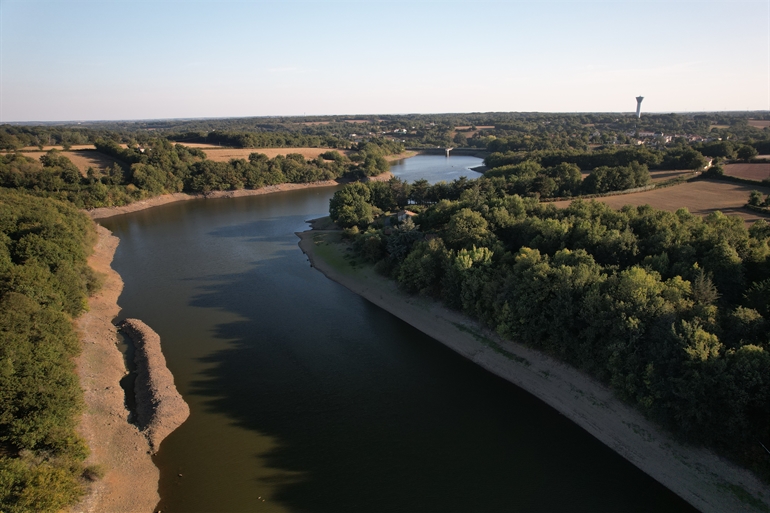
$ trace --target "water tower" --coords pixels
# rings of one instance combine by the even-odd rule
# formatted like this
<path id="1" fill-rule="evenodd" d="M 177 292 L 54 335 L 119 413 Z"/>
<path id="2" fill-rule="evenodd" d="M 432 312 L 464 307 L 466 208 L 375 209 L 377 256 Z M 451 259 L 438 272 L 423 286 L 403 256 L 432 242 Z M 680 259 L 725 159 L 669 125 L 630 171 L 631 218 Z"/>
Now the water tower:
<path id="1" fill-rule="evenodd" d="M 645 97 L 639 96 L 637 98 L 636 96 L 637 105 L 636 114 L 637 118 L 640 118 L 641 112 L 641 104 L 644 98 Z"/>

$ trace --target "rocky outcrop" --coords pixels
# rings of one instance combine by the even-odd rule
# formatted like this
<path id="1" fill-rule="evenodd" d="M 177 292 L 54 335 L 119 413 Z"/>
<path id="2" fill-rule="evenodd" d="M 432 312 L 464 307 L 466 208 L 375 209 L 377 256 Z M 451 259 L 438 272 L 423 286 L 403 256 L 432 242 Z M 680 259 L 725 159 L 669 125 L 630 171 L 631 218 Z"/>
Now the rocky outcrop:
<path id="1" fill-rule="evenodd" d="M 135 389 L 137 424 L 148 440 L 153 453 L 157 452 L 162 441 L 188 418 L 190 413 L 189 407 L 175 387 L 173 376 L 166 366 L 166 362 L 161 350 L 159 335 L 143 322 L 137 319 L 126 319 L 119 327 L 132 341 L 135 349 L 136 376 Z"/>

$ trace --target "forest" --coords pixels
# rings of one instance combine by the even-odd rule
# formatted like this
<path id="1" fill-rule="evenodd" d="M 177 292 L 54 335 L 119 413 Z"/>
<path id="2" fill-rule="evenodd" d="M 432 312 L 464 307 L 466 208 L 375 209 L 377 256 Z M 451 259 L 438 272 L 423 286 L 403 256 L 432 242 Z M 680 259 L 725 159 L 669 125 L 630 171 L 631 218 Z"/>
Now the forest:
<path id="1" fill-rule="evenodd" d="M 84 403 L 73 359 L 80 351 L 80 343 L 71 321 L 86 310 L 86 298 L 100 287 L 100 279 L 87 264 L 86 259 L 95 241 L 93 222 L 72 205 L 7 189 L 0 189 L 0 489 L 0 510 L 7 512 L 55 512 L 72 503 L 82 495 L 84 482 L 97 476 L 100 469 L 83 467 L 89 449 L 74 430 Z"/>
<path id="2" fill-rule="evenodd" d="M 770 447 L 770 330 L 770 225 L 762 220 L 747 229 L 742 219 L 727 217 L 718 212 L 702 218 L 681 209 L 673 213 L 644 206 L 612 210 L 603 203 L 577 200 L 565 209 L 507 192 L 488 179 L 427 186 L 427 202 L 399 182 L 345 185 L 330 201 L 330 217 L 345 228 L 358 255 L 395 280 L 404 291 L 433 297 L 479 321 L 502 336 L 536 348 L 589 373 L 686 442 L 705 444 L 770 478 L 770 465 L 765 447 Z M 382 213 L 406 206 L 420 214 L 402 223 Z"/>

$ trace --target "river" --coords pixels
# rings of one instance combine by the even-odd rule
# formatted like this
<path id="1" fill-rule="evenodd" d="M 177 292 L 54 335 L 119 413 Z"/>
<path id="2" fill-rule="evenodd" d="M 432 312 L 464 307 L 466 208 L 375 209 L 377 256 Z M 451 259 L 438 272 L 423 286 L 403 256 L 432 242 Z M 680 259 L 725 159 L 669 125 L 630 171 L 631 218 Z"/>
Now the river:
<path id="1" fill-rule="evenodd" d="M 555 512 L 692 511 L 686 503 L 546 405 L 511 384 L 491 374 L 313 270 L 297 246 L 296 231 L 306 230 L 305 220 L 326 215 L 333 187 L 240 198 L 180 202 L 100 221 L 121 239 L 113 265 L 126 283 L 120 299 L 121 316 L 141 318 L 160 334 L 168 365 L 192 412 L 188 421 L 165 441 L 154 460 L 161 470 L 160 491 L 162 512 L 260 511 L 364 512 L 385 511 L 453 512 L 534 511 Z"/>

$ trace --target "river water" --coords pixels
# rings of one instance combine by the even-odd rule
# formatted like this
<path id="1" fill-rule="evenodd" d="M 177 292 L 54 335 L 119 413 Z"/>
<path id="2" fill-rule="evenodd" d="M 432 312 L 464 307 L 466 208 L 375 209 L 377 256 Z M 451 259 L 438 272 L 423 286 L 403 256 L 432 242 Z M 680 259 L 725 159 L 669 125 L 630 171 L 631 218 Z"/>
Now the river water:
<path id="1" fill-rule="evenodd" d="M 483 159 L 471 156 L 453 156 L 449 157 L 433 155 L 417 155 L 410 158 L 392 162 L 390 171 L 393 175 L 410 182 L 419 179 L 425 179 L 432 184 L 441 181 L 450 182 L 464 176 L 469 179 L 478 178 L 481 174 L 471 169 L 483 165 Z"/>
<path id="2" fill-rule="evenodd" d="M 691 511 L 687 504 L 549 407 L 335 283 L 310 267 L 293 232 L 306 230 L 305 220 L 326 215 L 333 187 L 240 198 L 181 202 L 100 221 L 121 239 L 113 265 L 125 281 L 121 317 L 139 317 L 159 333 L 168 365 L 192 412 L 188 421 L 164 441 L 155 460 L 161 471 L 159 509 L 165 512 L 268 511 L 351 512 L 541 511 L 546 512 Z"/>

